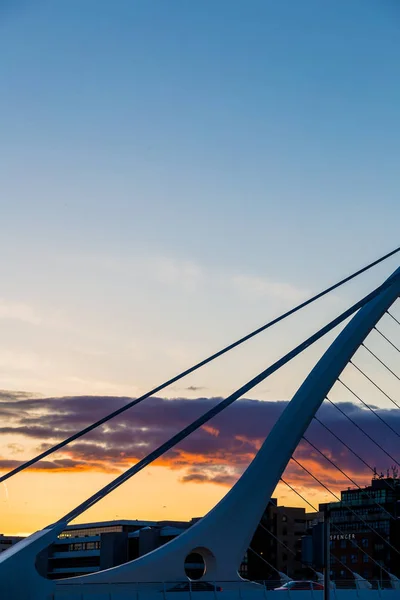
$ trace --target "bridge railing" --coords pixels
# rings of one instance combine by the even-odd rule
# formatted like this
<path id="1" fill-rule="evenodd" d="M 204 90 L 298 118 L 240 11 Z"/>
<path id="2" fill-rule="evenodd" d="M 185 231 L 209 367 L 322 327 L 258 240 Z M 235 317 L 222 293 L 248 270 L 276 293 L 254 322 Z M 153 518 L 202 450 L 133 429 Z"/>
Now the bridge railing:
<path id="1" fill-rule="evenodd" d="M 295 600 L 322 599 L 323 587 L 321 583 L 315 582 L 296 582 L 297 585 L 293 588 L 283 586 L 280 580 L 270 580 L 254 582 L 248 581 L 205 581 L 197 582 L 187 581 L 153 582 L 128 582 L 89 584 L 64 581 L 57 583 L 55 593 L 47 600 L 221 600 L 228 598 L 234 600 L 251 600 L 255 596 L 261 600 L 273 598 L 279 594 Z M 331 600 L 341 600 L 347 598 L 361 598 L 365 596 L 378 598 L 382 596 L 386 597 L 391 591 L 396 591 L 396 600 L 400 595 L 400 589 L 395 587 L 396 582 L 385 580 L 362 581 L 351 579 L 333 581 L 331 588 Z"/>

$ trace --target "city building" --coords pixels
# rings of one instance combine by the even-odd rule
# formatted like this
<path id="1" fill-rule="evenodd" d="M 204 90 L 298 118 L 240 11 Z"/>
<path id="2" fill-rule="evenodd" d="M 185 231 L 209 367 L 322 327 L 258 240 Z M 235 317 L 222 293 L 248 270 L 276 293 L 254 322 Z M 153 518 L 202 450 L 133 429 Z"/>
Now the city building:
<path id="1" fill-rule="evenodd" d="M 194 523 L 196 518 L 188 522 L 182 521 L 165 521 L 159 522 L 131 520 L 123 520 L 73 525 L 67 527 L 55 542 L 43 553 L 38 558 L 37 565 L 40 572 L 51 579 L 58 579 L 91 573 L 118 565 L 143 555 L 166 543 L 184 531 Z"/>
<path id="2" fill-rule="evenodd" d="M 351 578 L 351 571 L 369 580 L 384 581 L 388 579 L 387 571 L 400 578 L 400 480 L 396 477 L 382 477 L 372 479 L 371 485 L 362 488 L 348 489 L 341 492 L 341 501 L 320 505 L 320 510 L 328 512 L 330 523 L 331 579 L 338 580 Z M 311 530 L 303 543 L 303 561 L 317 569 L 322 568 L 323 527 L 319 525 Z"/>
<path id="3" fill-rule="evenodd" d="M 14 536 L 9 536 L 2 534 L 0 534 L 0 552 L 2 552 L 6 550 L 11 546 L 23 539 L 22 537 Z"/>
<path id="4" fill-rule="evenodd" d="M 322 519 L 322 515 L 318 513 L 306 513 L 305 508 L 278 506 L 276 499 L 272 498 L 253 537 L 250 545 L 240 569 L 241 576 L 256 581 L 279 580 L 278 572 L 282 572 L 293 578 L 301 577 L 308 574 L 304 567 L 301 554 L 302 544 L 302 538 L 310 527 Z"/>
<path id="5" fill-rule="evenodd" d="M 60 579 L 92 573 L 119 565 L 139 557 L 165 544 L 191 527 L 198 519 L 187 521 L 159 521 L 119 520 L 71 525 L 64 530 L 53 544 L 38 556 L 36 564 L 38 570 L 42 575 L 51 579 Z M 302 562 L 302 539 L 312 526 L 322 519 L 320 513 L 306 513 L 304 508 L 278 506 L 276 498 L 271 500 L 251 541 L 251 549 L 246 552 L 239 570 L 241 575 L 245 578 L 257 581 L 278 581 L 280 571 L 293 578 L 302 577 L 314 578 L 312 571 L 307 572 Z M 194 580 L 203 567 L 198 560 L 199 556 L 194 554 L 186 559 L 185 569 L 188 576 Z M 4 549 L 22 538 L 0 536 L 0 550 L 4 541 Z"/>

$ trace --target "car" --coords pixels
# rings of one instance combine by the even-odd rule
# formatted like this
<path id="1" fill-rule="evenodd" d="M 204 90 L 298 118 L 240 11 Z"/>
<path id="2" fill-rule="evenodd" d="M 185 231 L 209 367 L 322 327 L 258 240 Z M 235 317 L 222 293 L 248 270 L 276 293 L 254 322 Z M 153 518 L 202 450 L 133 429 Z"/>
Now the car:
<path id="1" fill-rule="evenodd" d="M 324 588 L 323 584 L 315 581 L 305 580 L 305 581 L 302 580 L 298 581 L 290 581 L 279 587 L 275 588 L 274 592 L 275 591 L 287 591 L 308 590 L 323 590 Z"/>
<path id="2" fill-rule="evenodd" d="M 200 581 L 195 581 L 189 582 L 190 581 L 179 583 L 172 587 L 165 590 L 167 592 L 190 592 L 188 591 L 195 592 L 218 592 L 223 591 L 221 587 L 208 582 Z"/>

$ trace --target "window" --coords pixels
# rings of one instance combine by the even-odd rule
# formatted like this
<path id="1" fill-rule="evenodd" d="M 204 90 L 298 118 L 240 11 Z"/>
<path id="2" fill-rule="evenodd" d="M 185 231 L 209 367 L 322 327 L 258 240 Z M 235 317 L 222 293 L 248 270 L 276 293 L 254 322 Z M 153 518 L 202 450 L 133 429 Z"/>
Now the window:
<path id="1" fill-rule="evenodd" d="M 96 535 L 103 533 L 114 532 L 122 532 L 123 529 L 122 525 L 115 525 L 111 526 L 105 526 L 92 528 L 82 529 L 73 529 L 65 531 L 60 534 L 59 538 L 76 537 L 86 537 Z"/>
<path id="2" fill-rule="evenodd" d="M 351 554 L 351 562 L 352 564 L 356 564 L 357 562 L 357 555 L 355 554 Z"/>
<path id="3" fill-rule="evenodd" d="M 364 554 L 363 557 L 363 561 L 364 563 L 368 563 L 369 562 L 369 558 L 367 554 Z"/>
<path id="4" fill-rule="evenodd" d="M 370 541 L 366 538 L 363 538 L 361 544 L 363 548 L 368 548 L 369 542 Z"/>
<path id="5" fill-rule="evenodd" d="M 346 540 L 341 540 L 340 543 L 340 547 L 342 548 L 346 548 L 347 545 Z"/>
<path id="6" fill-rule="evenodd" d="M 55 549 L 58 552 L 62 551 L 65 552 L 69 551 L 70 552 L 88 550 L 96 550 L 100 549 L 101 543 L 98 541 L 94 542 L 78 543 L 66 545 L 59 545 L 58 543 Z"/>

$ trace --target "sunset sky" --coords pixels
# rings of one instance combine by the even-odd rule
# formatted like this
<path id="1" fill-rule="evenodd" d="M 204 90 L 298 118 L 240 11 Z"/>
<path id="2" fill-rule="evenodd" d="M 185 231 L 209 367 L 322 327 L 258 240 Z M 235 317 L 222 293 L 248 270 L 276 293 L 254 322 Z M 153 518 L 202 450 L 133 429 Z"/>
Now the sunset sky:
<path id="1" fill-rule="evenodd" d="M 399 244 L 400 215 L 398 158 L 400 154 L 400 8 L 396 0 L 273 1 L 93 0 L 0 1 L 0 122 L 1 221 L 0 252 L 0 468 L 5 470 L 168 378 Z M 53 521 L 258 372 L 378 284 L 399 265 L 396 257 L 324 300 L 145 403 L 69 449 L 0 486 L 0 533 L 28 533 Z M 82 521 L 116 518 L 184 519 L 202 515 L 222 497 L 244 469 L 285 405 L 332 338 L 331 334 L 175 450 L 81 517 Z M 390 460 L 352 432 L 333 408 L 323 405 L 320 418 L 350 440 L 379 470 L 390 467 Z M 363 484 L 371 475 L 314 424 L 309 436 Z M 384 437 L 390 453 L 396 453 L 395 440 L 338 385 L 331 395 L 369 431 Z M 400 431 L 396 410 L 349 367 L 344 377 Z M 350 485 L 303 444 L 297 453 L 337 491 Z M 361 349 L 356 359 L 400 402 L 400 387 Z M 291 465 L 286 476 L 316 504 L 327 496 Z M 368 343 L 398 371 L 398 358 L 374 332 Z M 385 317 L 381 328 L 399 346 L 400 328 Z M 281 485 L 276 493 L 283 504 L 301 502 Z"/>

